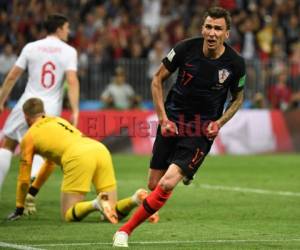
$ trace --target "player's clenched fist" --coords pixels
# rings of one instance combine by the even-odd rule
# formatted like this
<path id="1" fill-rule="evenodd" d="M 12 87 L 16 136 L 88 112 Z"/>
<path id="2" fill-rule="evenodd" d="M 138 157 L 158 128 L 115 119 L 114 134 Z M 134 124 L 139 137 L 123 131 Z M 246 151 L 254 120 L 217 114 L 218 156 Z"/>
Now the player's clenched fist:
<path id="1" fill-rule="evenodd" d="M 206 128 L 206 136 L 209 140 L 213 140 L 217 136 L 220 129 L 220 128 L 219 124 L 215 121 L 211 121 Z"/>
<path id="2" fill-rule="evenodd" d="M 178 131 L 177 127 L 175 123 L 169 120 L 165 120 L 161 122 L 161 132 L 162 136 L 174 136 L 178 134 Z"/>

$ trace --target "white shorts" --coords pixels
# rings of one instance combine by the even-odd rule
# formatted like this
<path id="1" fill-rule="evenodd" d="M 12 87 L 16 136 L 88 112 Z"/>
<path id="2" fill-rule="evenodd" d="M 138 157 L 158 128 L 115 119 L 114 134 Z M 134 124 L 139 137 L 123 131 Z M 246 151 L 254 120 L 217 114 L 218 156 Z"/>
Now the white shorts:
<path id="1" fill-rule="evenodd" d="M 19 142 L 21 142 L 22 139 L 28 128 L 28 126 L 25 120 L 23 112 L 22 107 L 25 101 L 34 96 L 23 94 L 21 98 L 19 100 L 16 105 L 12 110 L 7 118 L 3 127 L 2 133 L 6 136 L 10 138 Z M 62 107 L 62 103 L 56 103 L 50 100 L 48 100 L 41 98 L 43 100 L 44 104 L 45 111 L 47 115 L 60 116 Z"/>

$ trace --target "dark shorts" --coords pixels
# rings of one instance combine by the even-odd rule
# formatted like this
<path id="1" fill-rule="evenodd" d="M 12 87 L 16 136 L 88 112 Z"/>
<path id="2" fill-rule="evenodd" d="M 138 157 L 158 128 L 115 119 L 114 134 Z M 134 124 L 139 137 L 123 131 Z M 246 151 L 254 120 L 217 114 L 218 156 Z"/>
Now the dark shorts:
<path id="1" fill-rule="evenodd" d="M 204 160 L 206 156 L 209 152 L 213 141 L 208 140 L 205 136 L 200 136 L 184 137 L 180 136 L 170 137 L 165 137 L 161 135 L 160 127 L 158 127 L 156 138 L 154 144 L 152 153 L 153 153 L 150 164 L 150 168 L 152 169 L 167 170 L 170 164 L 174 163 L 179 166 L 182 170 L 185 176 L 192 178 Z"/>

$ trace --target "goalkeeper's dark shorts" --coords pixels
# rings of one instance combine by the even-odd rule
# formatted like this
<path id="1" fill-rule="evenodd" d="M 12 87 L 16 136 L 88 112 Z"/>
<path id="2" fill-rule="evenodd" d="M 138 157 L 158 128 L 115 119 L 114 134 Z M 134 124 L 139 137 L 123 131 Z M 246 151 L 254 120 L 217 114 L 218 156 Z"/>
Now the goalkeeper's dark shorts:
<path id="1" fill-rule="evenodd" d="M 195 174 L 209 152 L 213 141 L 208 140 L 205 136 L 185 136 L 187 137 L 179 136 L 165 137 L 161 135 L 160 127 L 159 125 L 158 129 L 152 152 L 153 153 L 150 164 L 150 169 L 167 170 L 169 166 L 173 163 L 179 166 L 183 172 L 183 174 L 189 178 L 192 178 L 194 174 Z"/>

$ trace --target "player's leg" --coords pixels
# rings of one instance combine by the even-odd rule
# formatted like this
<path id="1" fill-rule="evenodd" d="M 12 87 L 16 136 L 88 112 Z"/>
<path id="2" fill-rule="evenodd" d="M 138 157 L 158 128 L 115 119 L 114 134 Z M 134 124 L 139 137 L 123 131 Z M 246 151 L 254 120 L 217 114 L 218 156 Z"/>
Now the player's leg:
<path id="1" fill-rule="evenodd" d="M 178 154 L 186 157 L 177 157 L 177 159 L 174 159 L 174 163 L 180 166 L 184 174 L 184 177 L 182 181 L 184 185 L 189 185 L 192 181 L 196 172 L 197 172 L 199 167 L 201 166 L 210 150 L 212 145 L 213 141 L 208 140 L 206 137 L 202 136 L 197 136 L 199 137 L 188 137 L 182 140 L 181 139 L 180 146 L 181 150 L 179 150 Z"/>
<path id="2" fill-rule="evenodd" d="M 118 223 L 118 216 L 116 211 L 115 208 L 117 201 L 117 196 L 116 185 L 112 186 L 108 189 L 102 189 L 102 191 L 98 193 L 98 189 L 97 191 L 98 195 L 96 199 L 94 201 L 98 210 L 100 211 L 102 215 L 100 218 L 101 221 L 106 220 L 114 224 Z"/>
<path id="3" fill-rule="evenodd" d="M 185 138 L 181 138 L 177 143 L 177 146 L 172 155 L 168 158 L 172 163 L 165 174 L 160 180 L 153 192 L 145 199 L 142 206 L 140 206 L 127 223 L 123 225 L 115 235 L 113 245 L 116 246 L 124 247 L 128 246 L 128 235 L 149 216 L 159 210 L 169 198 L 175 186 L 182 180 L 184 176 L 193 177 L 193 176 L 203 161 L 210 148 L 211 144 L 206 138 L 198 137 L 189 137 Z M 151 168 L 158 165 L 153 165 L 153 159 L 151 163 Z M 159 159 L 158 155 L 156 159 Z"/>
<path id="4" fill-rule="evenodd" d="M 83 201 L 86 193 L 90 191 L 90 187 L 92 180 L 93 175 L 96 167 L 96 162 L 95 157 L 91 155 L 90 149 L 85 147 L 87 146 L 83 144 L 75 150 L 74 150 L 69 154 L 67 153 L 63 158 L 63 180 L 61 190 L 62 193 L 61 198 L 61 206 L 62 216 L 65 221 L 79 221 L 81 220 L 90 213 L 95 211 L 99 211 L 97 199 L 90 201 Z"/>
<path id="5" fill-rule="evenodd" d="M 22 97 L 18 103 L 15 107 L 10 113 L 4 124 L 2 132 L 5 135 L 2 141 L 0 151 L 0 191 L 4 180 L 4 179 L 8 171 L 11 164 L 11 159 L 16 147 L 21 140 L 23 136 L 26 132 L 28 128 L 26 121 L 25 121 L 22 109 L 19 102 L 23 102 Z"/>
<path id="6" fill-rule="evenodd" d="M 153 155 L 151 160 L 150 167 L 148 175 L 148 188 L 152 191 L 154 190 L 157 185 L 164 174 L 166 173 L 169 163 L 168 161 L 173 153 L 174 148 L 175 150 L 177 140 L 178 139 L 174 138 L 163 137 L 160 132 L 160 127 L 159 127 L 157 132 L 157 136 L 154 144 L 153 151 Z M 156 223 L 160 220 L 158 212 L 153 213 L 149 218 L 149 222 L 152 223 Z"/>
<path id="7" fill-rule="evenodd" d="M 137 227 L 148 218 L 162 207 L 163 207 L 166 202 L 170 197 L 172 193 L 172 191 L 178 183 L 182 180 L 183 176 L 181 169 L 175 164 L 171 164 L 164 176 L 160 180 L 157 186 L 144 201 L 142 205 L 138 208 L 131 218 L 118 230 L 114 237 L 114 241 L 113 246 L 120 247 L 124 247 L 128 246 L 128 237 L 136 227 Z"/>
<path id="8" fill-rule="evenodd" d="M 128 215 L 132 209 L 139 205 L 144 200 L 147 195 L 147 191 L 143 189 L 139 189 L 131 196 L 117 201 L 117 191 L 116 182 L 112 160 L 110 153 L 104 145 L 98 144 L 98 151 L 95 158 L 97 158 L 98 162 L 97 167 L 94 173 L 93 180 L 92 180 L 98 194 L 98 199 L 100 204 L 104 210 L 104 214 L 109 221 L 114 223 L 114 218 L 116 214 L 118 219 L 122 219 Z M 109 207 L 106 206 L 104 197 L 107 193 L 107 202 L 109 202 Z"/>
<path id="9" fill-rule="evenodd" d="M 170 196 L 172 191 L 179 181 L 181 181 L 183 177 L 181 169 L 175 164 L 171 164 L 164 176 L 162 177 L 157 186 L 144 201 L 143 203 L 128 222 L 123 226 L 121 227 L 119 231 L 124 231 L 130 235 L 134 228 L 136 227 L 151 215 L 157 211 L 163 206 Z"/>
<path id="10" fill-rule="evenodd" d="M 118 223 L 118 216 L 116 211 L 117 197 L 117 187 L 113 165 L 111 156 L 108 150 L 103 144 L 97 143 L 94 150 L 93 154 L 96 161 L 96 167 L 93 176 L 92 181 L 98 194 L 97 199 L 99 203 L 99 209 L 101 206 L 103 214 L 105 218 L 112 223 Z"/>
<path id="11" fill-rule="evenodd" d="M 64 169 L 64 178 L 62 186 L 62 190 L 65 197 L 70 197 L 76 201 L 76 197 L 80 197 L 79 194 L 89 193 L 91 181 L 95 185 L 98 196 L 97 198 L 91 201 L 83 201 L 79 199 L 77 203 L 73 203 L 69 208 L 70 202 L 66 208 L 66 212 L 63 205 L 63 214 L 66 221 L 79 221 L 92 212 L 99 211 L 112 223 L 118 223 L 116 212 L 111 206 L 116 204 L 117 197 L 116 190 L 116 183 L 114 177 L 114 172 L 110 179 L 111 173 L 104 172 L 107 174 L 100 175 L 99 160 L 103 158 L 106 159 L 105 155 L 100 154 L 98 144 L 87 141 L 87 143 L 82 143 L 78 149 L 73 151 L 71 154 L 64 157 L 63 167 Z M 108 180 L 102 182 L 103 178 L 107 178 Z M 68 196 L 65 195 L 64 193 L 68 193 Z"/>
<path id="12" fill-rule="evenodd" d="M 9 170 L 11 163 L 12 156 L 15 149 L 18 144 L 18 141 L 11 138 L 7 136 L 3 136 L 5 137 L 2 139 L 0 151 L 0 191 L 1 191 L 4 180 Z"/>
<path id="13" fill-rule="evenodd" d="M 62 192 L 61 195 L 61 213 L 62 219 L 69 222 L 70 221 L 80 221 L 86 215 L 86 211 L 89 210 L 90 206 L 88 205 L 87 204 L 87 208 L 83 205 L 78 205 L 85 202 L 81 202 L 84 200 L 85 194 L 83 193 L 76 193 Z M 81 211 L 84 210 L 84 213 Z"/>
<path id="14" fill-rule="evenodd" d="M 152 191 L 153 191 L 166 171 L 165 169 L 161 170 L 162 169 L 154 169 L 150 168 L 149 170 L 148 179 L 148 188 Z M 157 211 L 156 213 L 155 213 L 149 217 L 149 222 L 152 223 L 158 223 L 159 219 L 160 219 L 159 214 Z"/>
<path id="15" fill-rule="evenodd" d="M 43 156 L 42 158 L 40 155 L 35 154 L 33 159 L 31 173 L 31 180 L 34 180 L 37 176 L 44 162 Z"/>
<path id="16" fill-rule="evenodd" d="M 149 169 L 148 178 L 148 188 L 152 191 L 153 191 L 159 182 L 160 180 L 166 172 L 166 169 L 155 169 L 151 168 Z"/>
<path id="17" fill-rule="evenodd" d="M 148 188 L 152 191 L 153 191 L 162 177 L 166 172 L 170 164 L 169 163 L 170 158 L 176 148 L 176 146 L 178 139 L 174 137 L 175 138 L 169 137 L 165 137 L 161 135 L 160 127 L 159 125 L 157 132 L 156 138 L 153 147 L 153 154 L 150 163 L 150 168 L 148 174 Z"/>
<path id="18" fill-rule="evenodd" d="M 96 211 L 100 211 L 111 223 L 115 224 L 118 222 L 116 214 L 111 212 L 111 208 L 110 204 L 108 200 L 116 196 L 116 191 L 111 191 L 109 192 L 103 192 L 99 194 L 96 199 L 89 201 L 84 201 L 85 193 L 70 193 L 62 192 L 62 196 L 61 200 L 62 204 L 62 216 L 65 221 L 69 222 L 76 221 L 80 221 L 84 218 L 89 214 Z"/>
<path id="19" fill-rule="evenodd" d="M 144 200 L 148 195 L 148 194 L 147 190 L 141 188 L 137 190 L 136 190 L 134 194 L 133 195 L 123 199 L 119 200 L 116 205 L 116 210 L 118 217 L 119 220 L 124 218 L 128 216 L 131 211 L 138 206 L 141 205 Z"/>

